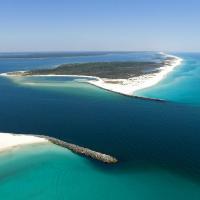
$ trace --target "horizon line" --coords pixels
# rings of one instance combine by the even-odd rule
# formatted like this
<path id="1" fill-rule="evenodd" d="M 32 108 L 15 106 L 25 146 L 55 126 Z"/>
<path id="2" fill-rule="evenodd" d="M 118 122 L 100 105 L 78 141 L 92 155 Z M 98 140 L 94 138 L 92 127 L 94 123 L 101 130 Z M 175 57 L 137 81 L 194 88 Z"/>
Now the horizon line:
<path id="1" fill-rule="evenodd" d="M 26 50 L 28 51 L 24 50 L 26 51 L 0 51 L 0 53 L 80 53 L 97 52 L 103 52 L 101 53 L 106 52 L 104 53 L 109 52 L 172 52 L 177 53 L 175 52 L 180 53 L 200 53 L 200 49 L 199 51 L 191 51 L 187 50 L 189 51 L 184 50 L 179 51 L 175 50 L 177 51 L 165 50 L 167 51 L 161 50 L 39 50 L 41 51 L 37 50 L 32 51 Z"/>

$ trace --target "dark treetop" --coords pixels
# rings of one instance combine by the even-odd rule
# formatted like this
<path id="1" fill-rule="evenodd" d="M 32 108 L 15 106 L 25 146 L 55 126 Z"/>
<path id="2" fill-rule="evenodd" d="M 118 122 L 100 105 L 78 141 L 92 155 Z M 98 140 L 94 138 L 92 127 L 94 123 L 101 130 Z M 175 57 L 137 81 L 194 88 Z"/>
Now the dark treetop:
<path id="1" fill-rule="evenodd" d="M 159 70 L 159 66 L 160 67 L 165 63 L 147 62 L 95 62 L 93 63 L 85 63 L 65 64 L 61 65 L 56 68 L 52 69 L 45 69 L 28 71 L 23 74 L 24 75 L 46 75 L 50 74 L 61 75 L 81 75 L 94 76 L 102 78 L 117 79 L 125 79 L 130 78 L 136 76 L 152 73 L 154 73 Z"/>

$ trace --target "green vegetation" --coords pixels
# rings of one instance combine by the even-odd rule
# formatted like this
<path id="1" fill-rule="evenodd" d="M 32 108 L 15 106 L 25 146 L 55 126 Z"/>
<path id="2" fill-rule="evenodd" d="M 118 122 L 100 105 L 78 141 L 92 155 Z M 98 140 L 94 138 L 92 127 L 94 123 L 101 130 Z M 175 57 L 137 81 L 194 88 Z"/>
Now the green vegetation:
<path id="1" fill-rule="evenodd" d="M 120 79 L 124 79 L 149 73 L 154 73 L 160 66 L 161 68 L 162 63 L 148 62 L 97 62 L 93 63 L 85 63 L 65 64 L 61 65 L 56 68 L 52 69 L 48 69 L 34 70 L 26 72 L 22 75 L 46 75 L 50 74 L 61 75 L 79 75 L 96 76 L 101 78 Z"/>

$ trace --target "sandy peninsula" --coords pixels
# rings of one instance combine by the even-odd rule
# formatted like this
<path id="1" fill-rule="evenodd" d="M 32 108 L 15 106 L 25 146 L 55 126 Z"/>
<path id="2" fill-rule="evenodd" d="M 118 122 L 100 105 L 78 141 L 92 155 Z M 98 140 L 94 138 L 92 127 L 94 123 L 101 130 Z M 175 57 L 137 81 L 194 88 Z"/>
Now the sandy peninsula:
<path id="1" fill-rule="evenodd" d="M 0 152 L 3 152 L 14 149 L 14 148 L 18 148 L 27 145 L 36 144 L 40 144 L 50 142 L 47 139 L 30 135 L 13 134 L 9 133 L 0 133 Z"/>
<path id="2" fill-rule="evenodd" d="M 126 79 L 101 79 L 88 81 L 88 83 L 89 83 L 98 87 L 108 90 L 125 95 L 134 96 L 134 93 L 139 90 L 151 87 L 155 85 L 161 81 L 163 79 L 172 71 L 178 66 L 182 63 L 182 59 L 176 56 L 169 55 L 162 53 L 166 57 L 170 58 L 170 61 L 166 62 L 157 72 L 139 76 L 134 77 Z"/>
<path id="3" fill-rule="evenodd" d="M 182 63 L 182 59 L 176 56 L 170 55 L 160 52 L 160 54 L 164 57 L 164 61 L 160 63 L 146 62 L 125 62 L 103 63 L 86 63 L 74 65 L 75 64 L 70 64 L 62 65 L 54 69 L 45 69 L 28 71 L 24 71 L 10 72 L 1 74 L 1 76 L 14 77 L 21 76 L 50 77 L 69 77 L 86 78 L 85 82 L 100 88 L 121 94 L 130 96 L 134 96 L 136 91 L 151 87 L 155 85 L 165 78 L 169 73 Z M 148 73 L 144 72 L 144 69 L 147 69 L 152 67 L 156 70 L 151 71 Z"/>

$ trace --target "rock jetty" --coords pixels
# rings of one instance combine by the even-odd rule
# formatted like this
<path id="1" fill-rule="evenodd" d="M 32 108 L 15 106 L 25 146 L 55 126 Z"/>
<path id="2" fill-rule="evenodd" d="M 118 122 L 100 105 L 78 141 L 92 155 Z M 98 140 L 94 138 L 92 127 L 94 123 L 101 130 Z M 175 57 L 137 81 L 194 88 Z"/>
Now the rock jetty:
<path id="1" fill-rule="evenodd" d="M 50 142 L 59 146 L 61 146 L 70 150 L 75 153 L 83 155 L 99 161 L 109 164 L 113 164 L 118 162 L 118 161 L 115 157 L 105 154 L 91 150 L 87 148 L 83 147 L 73 144 L 51 137 L 42 135 L 35 135 L 38 137 L 44 138 L 48 140 Z"/>

